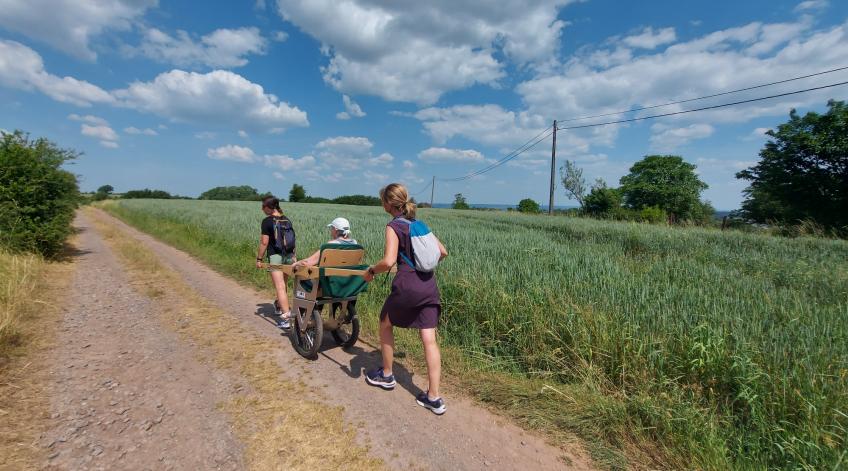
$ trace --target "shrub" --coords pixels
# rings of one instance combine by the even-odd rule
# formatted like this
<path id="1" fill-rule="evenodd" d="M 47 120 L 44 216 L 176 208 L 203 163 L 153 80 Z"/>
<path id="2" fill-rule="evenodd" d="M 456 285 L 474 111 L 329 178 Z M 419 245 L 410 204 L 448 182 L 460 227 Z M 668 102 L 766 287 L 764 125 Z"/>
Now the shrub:
<path id="1" fill-rule="evenodd" d="M 520 201 L 518 205 L 518 211 L 523 213 L 536 214 L 540 212 L 540 205 L 532 199 L 526 198 Z"/>
<path id="2" fill-rule="evenodd" d="M 642 222 L 646 222 L 654 224 L 667 222 L 667 213 L 662 209 L 658 207 L 654 206 L 649 206 L 645 207 L 638 211 L 638 220 Z"/>
<path id="3" fill-rule="evenodd" d="M 592 189 L 590 193 L 585 197 L 583 205 L 583 211 L 588 214 L 596 216 L 613 216 L 616 211 L 621 205 L 621 195 L 619 190 L 613 188 L 597 187 Z"/>
<path id="4" fill-rule="evenodd" d="M 55 255 L 61 248 L 69 232 L 75 209 L 80 201 L 77 179 L 72 173 L 61 169 L 62 164 L 78 156 L 74 151 L 59 148 L 54 143 L 42 138 L 31 140 L 24 132 L 17 131 L 13 133 L 0 133 L 0 242 L 14 251 L 33 251 L 48 256 Z"/>

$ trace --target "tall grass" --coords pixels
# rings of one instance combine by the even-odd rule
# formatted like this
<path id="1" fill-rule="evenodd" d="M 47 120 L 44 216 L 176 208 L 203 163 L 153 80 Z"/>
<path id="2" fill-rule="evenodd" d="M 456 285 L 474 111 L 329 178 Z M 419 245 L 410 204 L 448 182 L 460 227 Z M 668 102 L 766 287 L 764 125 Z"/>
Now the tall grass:
<path id="1" fill-rule="evenodd" d="M 526 397 L 486 396 L 504 405 L 538 404 L 538 410 L 526 412 L 524 421 L 547 429 L 563 427 L 660 467 L 826 469 L 845 463 L 848 446 L 848 242 L 807 238 L 792 239 L 694 228 L 683 229 L 581 219 L 424 209 L 420 215 L 447 245 L 451 256 L 438 272 L 445 313 L 440 328 L 443 343 L 462 352 L 462 359 L 481 371 L 524 378 L 535 386 L 541 380 L 555 390 L 592 392 L 578 396 L 564 393 L 559 405 Z M 261 216 L 257 203 L 139 200 L 116 203 L 109 209 L 131 223 L 206 260 L 217 269 L 261 286 L 267 285 L 266 275 L 251 270 Z M 350 218 L 355 237 L 368 248 L 370 261 L 380 257 L 386 216 L 379 208 L 287 203 L 284 208 L 297 227 L 299 255 L 306 255 L 327 238 L 325 226 L 334 216 Z M 371 327 L 388 287 L 378 281 L 360 303 Z M 563 419 L 562 414 L 581 414 L 581 421 Z M 590 423 L 599 430 L 583 430 Z"/>
<path id="2" fill-rule="evenodd" d="M 29 308 L 28 304 L 32 302 L 34 292 L 37 287 L 38 281 L 44 267 L 44 263 L 40 256 L 24 254 L 12 254 L 0 249 L 0 366 L 2 366 L 5 358 L 11 351 L 13 347 L 19 345 L 21 334 L 20 327 L 21 317 Z"/>

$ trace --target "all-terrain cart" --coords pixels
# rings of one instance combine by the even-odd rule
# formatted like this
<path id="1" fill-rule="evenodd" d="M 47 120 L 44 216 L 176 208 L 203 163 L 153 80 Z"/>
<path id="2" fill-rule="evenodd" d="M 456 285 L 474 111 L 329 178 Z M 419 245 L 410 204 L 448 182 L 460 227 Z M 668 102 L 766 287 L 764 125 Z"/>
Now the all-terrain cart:
<path id="1" fill-rule="evenodd" d="M 343 348 L 352 347 L 358 339 L 360 328 L 360 323 L 355 306 L 358 295 L 366 290 L 367 284 L 363 277 L 368 267 L 363 263 L 365 251 L 360 244 L 324 244 L 320 247 L 319 264 L 314 267 L 302 267 L 292 271 L 292 265 L 269 266 L 269 268 L 278 268 L 293 278 L 294 288 L 294 296 L 291 302 L 291 326 L 289 331 L 292 343 L 296 351 L 301 355 L 308 358 L 315 357 L 322 344 L 324 330 L 329 330 L 336 342 Z M 326 317 L 322 315 L 328 306 Z"/>

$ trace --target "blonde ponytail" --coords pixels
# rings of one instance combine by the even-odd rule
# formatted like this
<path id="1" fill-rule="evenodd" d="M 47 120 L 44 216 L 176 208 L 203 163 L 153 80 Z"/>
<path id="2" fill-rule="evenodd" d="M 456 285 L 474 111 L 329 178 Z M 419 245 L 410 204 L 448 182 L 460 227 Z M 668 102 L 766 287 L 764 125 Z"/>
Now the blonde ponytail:
<path id="1" fill-rule="evenodd" d="M 417 211 L 417 205 L 410 200 L 407 189 L 402 184 L 396 183 L 392 183 L 380 190 L 380 198 L 384 205 L 399 212 L 406 218 L 414 219 Z"/>

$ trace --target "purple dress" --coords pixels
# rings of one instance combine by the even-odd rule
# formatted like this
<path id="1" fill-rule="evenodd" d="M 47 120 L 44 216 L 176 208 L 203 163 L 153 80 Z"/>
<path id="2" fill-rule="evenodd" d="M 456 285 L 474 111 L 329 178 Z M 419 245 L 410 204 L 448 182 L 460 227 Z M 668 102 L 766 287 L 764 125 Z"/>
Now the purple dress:
<path id="1" fill-rule="evenodd" d="M 380 315 L 381 320 L 388 315 L 391 324 L 398 327 L 424 329 L 437 327 L 441 309 L 440 294 L 436 283 L 435 272 L 418 272 L 404 261 L 400 254 L 404 253 L 410 260 L 414 260 L 412 250 L 408 224 L 396 218 L 388 224 L 395 232 L 399 240 L 397 263 L 397 272 L 392 283 L 391 292 L 385 302 Z"/>

